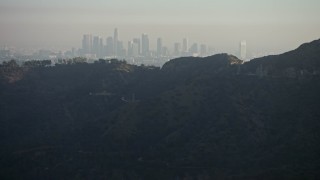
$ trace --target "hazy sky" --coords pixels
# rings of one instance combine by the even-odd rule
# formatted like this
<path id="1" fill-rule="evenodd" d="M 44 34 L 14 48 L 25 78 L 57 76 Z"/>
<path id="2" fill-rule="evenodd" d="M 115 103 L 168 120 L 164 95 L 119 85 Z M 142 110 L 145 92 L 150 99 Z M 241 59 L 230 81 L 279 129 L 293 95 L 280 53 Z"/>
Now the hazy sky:
<path id="1" fill-rule="evenodd" d="M 34 47 L 52 47 L 63 48 L 80 47 L 82 35 L 89 33 L 106 37 L 112 35 L 114 27 L 119 28 L 119 39 L 123 40 L 125 44 L 134 37 L 140 37 L 142 33 L 148 33 L 151 47 L 155 46 L 157 37 L 162 37 L 165 45 L 173 46 L 173 42 L 181 42 L 183 37 L 188 37 L 190 42 L 206 43 L 213 46 L 217 49 L 231 52 L 237 49 L 240 40 L 246 40 L 248 48 L 253 51 L 264 49 L 279 52 L 295 48 L 301 43 L 320 38 L 320 0 L 314 0 L 199 0 L 0 0 L 0 45 L 14 45 Z"/>

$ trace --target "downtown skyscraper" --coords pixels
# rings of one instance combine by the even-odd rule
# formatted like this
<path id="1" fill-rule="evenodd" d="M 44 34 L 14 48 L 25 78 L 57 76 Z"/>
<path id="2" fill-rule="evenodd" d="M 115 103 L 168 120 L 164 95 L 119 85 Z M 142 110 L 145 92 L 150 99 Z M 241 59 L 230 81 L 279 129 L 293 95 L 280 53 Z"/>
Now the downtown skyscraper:
<path id="1" fill-rule="evenodd" d="M 141 45 L 140 41 L 141 43 L 140 38 L 134 38 L 133 41 L 134 44 L 137 44 L 135 45 L 137 49 L 137 55 L 140 55 L 141 53 Z"/>
<path id="2" fill-rule="evenodd" d="M 114 41 L 113 46 L 113 50 L 114 52 L 113 54 L 116 58 L 118 55 L 118 29 L 116 28 L 115 27 L 113 41 Z"/>
<path id="3" fill-rule="evenodd" d="M 177 42 L 175 43 L 174 44 L 174 51 L 173 55 L 177 57 L 178 56 L 180 56 L 181 52 L 181 44 Z"/>
<path id="4" fill-rule="evenodd" d="M 106 46 L 105 50 L 106 52 L 106 56 L 110 57 L 113 56 L 114 52 L 114 43 L 113 38 L 114 37 L 110 36 L 108 38 L 107 36 L 106 42 Z"/>
<path id="5" fill-rule="evenodd" d="M 141 37 L 142 43 L 142 54 L 143 56 L 147 56 L 149 53 L 149 40 L 148 35 L 144 33 L 143 35 L 142 33 L 142 39 Z"/>
<path id="6" fill-rule="evenodd" d="M 239 47 L 239 51 L 240 59 L 242 60 L 246 60 L 246 50 L 247 52 L 246 47 L 246 42 L 244 39 L 242 42 L 241 40 Z"/>
<path id="7" fill-rule="evenodd" d="M 183 53 L 187 53 L 188 51 L 189 46 L 188 45 L 188 39 L 186 38 L 183 39 L 182 49 Z"/>
<path id="8" fill-rule="evenodd" d="M 105 53 L 104 49 L 103 40 L 100 36 L 94 36 L 93 38 L 92 53 L 93 54 L 98 58 L 102 58 L 104 55 L 104 51 Z"/>
<path id="9" fill-rule="evenodd" d="M 92 52 L 92 35 L 90 34 L 85 34 L 84 36 L 83 34 L 82 47 L 82 54 L 91 54 Z"/>
<path id="10" fill-rule="evenodd" d="M 162 38 L 158 38 L 157 41 L 157 57 L 161 57 L 163 53 L 161 52 L 163 52 L 162 49 L 163 51 L 162 42 Z"/>

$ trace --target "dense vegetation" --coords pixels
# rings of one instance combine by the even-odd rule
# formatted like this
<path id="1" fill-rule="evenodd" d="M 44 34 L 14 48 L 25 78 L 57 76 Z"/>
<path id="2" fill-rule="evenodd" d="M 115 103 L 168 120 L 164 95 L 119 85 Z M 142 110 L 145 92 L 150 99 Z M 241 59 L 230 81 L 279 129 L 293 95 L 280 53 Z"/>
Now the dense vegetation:
<path id="1" fill-rule="evenodd" d="M 48 61 L 32 62 L 19 66 L 13 60 L 0 65 L 0 179 L 195 179 L 199 180 L 208 179 L 315 179 L 320 176 L 320 110 L 320 40 L 303 45 L 294 51 L 281 55 L 261 58 L 245 63 L 233 56 L 221 54 L 205 58 L 181 58 L 170 61 L 161 68 L 130 65 L 120 61 L 100 61 L 93 64 L 82 62 L 51 66 Z"/>

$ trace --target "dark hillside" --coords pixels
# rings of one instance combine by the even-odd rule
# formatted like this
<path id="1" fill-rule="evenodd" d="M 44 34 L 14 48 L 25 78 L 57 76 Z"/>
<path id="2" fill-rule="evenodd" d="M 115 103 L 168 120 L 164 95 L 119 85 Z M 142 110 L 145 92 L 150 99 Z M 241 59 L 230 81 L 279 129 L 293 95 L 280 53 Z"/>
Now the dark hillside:
<path id="1" fill-rule="evenodd" d="M 234 56 L 222 54 L 204 58 L 178 58 L 167 63 L 161 68 L 130 65 L 120 61 L 102 62 L 91 64 L 81 63 L 51 66 L 17 66 L 13 60 L 0 66 L 0 179 L 195 179 L 199 180 L 210 179 L 318 179 L 320 170 L 320 113 L 319 40 L 301 46 L 296 50 L 280 55 L 256 59 L 244 64 Z"/>

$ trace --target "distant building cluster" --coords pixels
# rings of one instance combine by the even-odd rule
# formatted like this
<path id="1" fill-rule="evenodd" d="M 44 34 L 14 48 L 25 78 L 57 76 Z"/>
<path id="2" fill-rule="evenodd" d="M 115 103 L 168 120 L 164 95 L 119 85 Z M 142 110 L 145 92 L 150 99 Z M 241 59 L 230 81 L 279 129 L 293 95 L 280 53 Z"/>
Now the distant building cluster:
<path id="1" fill-rule="evenodd" d="M 120 40 L 118 29 L 115 27 L 113 35 L 105 38 L 98 36 L 94 36 L 91 34 L 84 34 L 82 37 L 82 41 L 81 48 L 78 49 L 74 48 L 65 52 L 54 52 L 42 49 L 27 55 L 23 53 L 13 53 L 7 48 L 0 49 L 0 61 L 11 59 L 15 59 L 23 61 L 37 59 L 41 60 L 48 59 L 57 61 L 59 59 L 65 59 L 77 57 L 85 57 L 89 62 L 100 59 L 110 59 L 117 58 L 115 59 L 125 60 L 129 63 L 134 64 L 140 64 L 161 66 L 166 62 L 171 59 L 179 57 L 191 56 L 198 57 L 203 57 L 215 54 L 216 53 L 212 47 L 208 47 L 206 44 L 190 43 L 188 38 L 183 38 L 181 42 L 174 42 L 171 47 L 165 46 L 163 38 L 159 37 L 156 40 L 155 49 L 150 49 L 150 42 L 148 34 L 142 33 L 140 37 L 134 37 L 126 43 Z M 243 60 L 247 60 L 247 46 L 246 41 L 240 41 L 238 58 Z"/>
<path id="2" fill-rule="evenodd" d="M 111 58 L 125 59 L 131 63 L 137 63 L 161 65 L 167 61 L 172 58 L 184 56 L 207 56 L 213 54 L 213 48 L 208 48 L 206 44 L 201 44 L 199 47 L 197 43 L 193 43 L 190 47 L 187 38 L 183 38 L 182 43 L 175 42 L 172 49 L 170 49 L 164 45 L 162 37 L 157 38 L 155 51 L 150 49 L 150 42 L 148 34 L 142 33 L 141 37 L 137 37 L 129 40 L 126 48 L 124 42 L 119 39 L 119 33 L 117 28 L 115 28 L 113 36 L 108 36 L 105 40 L 99 36 L 92 36 L 91 34 L 87 34 L 83 35 L 82 42 L 82 48 L 77 51 L 69 51 L 68 55 L 73 56 L 80 56 L 85 57 L 90 59 Z"/>

